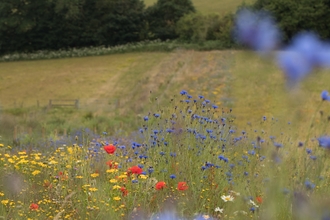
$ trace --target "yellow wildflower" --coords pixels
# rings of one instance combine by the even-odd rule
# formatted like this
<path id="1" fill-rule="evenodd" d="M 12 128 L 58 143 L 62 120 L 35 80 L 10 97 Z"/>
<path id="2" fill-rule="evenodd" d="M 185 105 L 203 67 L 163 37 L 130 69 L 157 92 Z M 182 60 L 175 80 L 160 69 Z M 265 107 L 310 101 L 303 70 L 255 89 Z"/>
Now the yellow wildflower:
<path id="1" fill-rule="evenodd" d="M 0 147 L 4 147 L 4 145 L 2 144 L 0 144 Z"/>
<path id="2" fill-rule="evenodd" d="M 105 172 L 109 173 L 113 173 L 119 171 L 116 169 L 109 169 Z"/>
<path id="3" fill-rule="evenodd" d="M 42 172 L 38 170 L 36 170 L 32 172 L 32 175 L 35 176 L 40 173 Z"/>
<path id="4" fill-rule="evenodd" d="M 20 155 L 26 155 L 26 152 L 24 151 L 22 151 L 17 153 Z"/>
<path id="5" fill-rule="evenodd" d="M 112 179 L 111 178 L 110 183 L 116 183 L 119 182 L 115 179 Z"/>
<path id="6" fill-rule="evenodd" d="M 115 189 L 119 189 L 122 188 L 118 185 L 114 185 L 112 189 L 117 190 Z"/>
<path id="7" fill-rule="evenodd" d="M 139 174 L 139 178 L 142 179 L 147 179 L 149 177 L 146 175 L 141 174 L 140 176 Z"/>
<path id="8" fill-rule="evenodd" d="M 2 199 L 1 204 L 6 205 L 9 203 L 9 200 L 3 200 Z"/>
<path id="9" fill-rule="evenodd" d="M 99 176 L 99 173 L 95 173 L 91 174 L 91 177 L 95 178 Z"/>
<path id="10" fill-rule="evenodd" d="M 114 197 L 113 200 L 117 201 L 121 200 L 121 198 L 117 196 L 118 197 Z"/>
<path id="11" fill-rule="evenodd" d="M 76 176 L 77 179 L 82 179 L 84 177 L 82 176 Z"/>
<path id="12" fill-rule="evenodd" d="M 98 190 L 97 188 L 92 187 L 88 189 L 90 190 L 88 191 L 94 192 Z"/>

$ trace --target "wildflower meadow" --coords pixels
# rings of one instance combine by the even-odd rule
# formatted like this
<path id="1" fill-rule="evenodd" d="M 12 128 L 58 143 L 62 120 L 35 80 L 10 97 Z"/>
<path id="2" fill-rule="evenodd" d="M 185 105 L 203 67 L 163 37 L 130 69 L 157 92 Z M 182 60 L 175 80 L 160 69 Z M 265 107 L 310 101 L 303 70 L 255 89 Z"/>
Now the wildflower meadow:
<path id="1" fill-rule="evenodd" d="M 155 220 L 196 219 L 315 219 L 325 220 L 330 219 L 330 172 L 329 168 L 330 138 L 327 133 L 329 121 L 328 113 L 322 111 L 324 105 L 330 105 L 330 96 L 326 88 L 320 88 L 317 109 L 310 116 L 309 126 L 304 128 L 303 136 L 298 136 L 291 122 L 282 121 L 276 117 L 260 116 L 257 123 L 241 128 L 235 120 L 235 108 L 224 105 L 203 95 L 191 95 L 188 88 L 183 88 L 171 97 L 167 97 L 163 105 L 159 105 L 157 97 L 150 100 L 154 107 L 140 118 L 140 128 L 130 135 L 124 137 L 112 136 L 106 132 L 97 134 L 86 128 L 66 136 L 62 136 L 58 142 L 49 137 L 35 147 L 18 149 L 7 144 L 0 143 L 0 218 L 5 219 L 147 219 Z M 274 60 L 282 70 L 287 81 L 286 87 L 288 94 L 316 68 L 328 68 L 330 64 L 330 48 L 328 43 L 319 39 L 315 33 L 305 32 L 298 35 L 289 46 L 281 46 L 280 31 L 269 15 L 243 10 L 237 15 L 235 37 L 240 42 L 256 50 L 257 54 Z"/>

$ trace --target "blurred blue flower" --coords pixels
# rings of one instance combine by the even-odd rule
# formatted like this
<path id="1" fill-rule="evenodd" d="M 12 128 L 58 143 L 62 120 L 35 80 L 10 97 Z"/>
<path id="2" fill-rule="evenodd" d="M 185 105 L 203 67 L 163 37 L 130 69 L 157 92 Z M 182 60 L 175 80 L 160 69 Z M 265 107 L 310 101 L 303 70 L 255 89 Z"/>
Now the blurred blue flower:
<path id="1" fill-rule="evenodd" d="M 288 80 L 289 85 L 293 85 L 297 83 L 307 76 L 312 71 L 314 67 L 323 67 L 330 68 L 330 44 L 322 41 L 319 38 L 315 33 L 311 32 L 303 32 L 296 35 L 293 39 L 291 45 L 284 49 L 284 51 L 278 53 L 277 60 L 278 63 L 281 68 L 286 76 Z"/>
<path id="2" fill-rule="evenodd" d="M 323 92 L 322 90 L 321 97 L 322 101 L 330 101 L 330 97 L 328 91 L 324 90 Z"/>
<path id="3" fill-rule="evenodd" d="M 269 14 L 264 11 L 254 12 L 247 9 L 243 9 L 238 12 L 236 17 L 235 24 L 234 37 L 239 43 L 247 45 L 253 49 L 262 53 L 269 52 L 277 47 L 281 38 L 281 33 L 276 25 L 274 20 Z"/>
<path id="4" fill-rule="evenodd" d="M 150 219 L 153 220 L 179 220 L 179 218 L 180 217 L 176 216 L 175 212 L 171 211 L 165 211 L 165 212 L 157 214 Z"/>
<path id="5" fill-rule="evenodd" d="M 319 146 L 324 147 L 322 148 L 330 149 L 330 137 L 328 136 L 325 136 L 318 138 Z"/>
<path id="6" fill-rule="evenodd" d="M 282 70 L 283 71 L 288 83 L 288 86 L 293 86 L 299 82 L 307 76 L 312 70 L 313 66 L 307 60 L 304 56 L 296 51 L 290 50 L 291 49 L 283 51 L 282 51 L 277 54 L 277 62 L 279 66 Z"/>
<path id="7" fill-rule="evenodd" d="M 311 154 L 310 159 L 315 160 L 317 159 L 317 157 L 313 155 L 312 156 Z"/>
<path id="8" fill-rule="evenodd" d="M 310 181 L 306 180 L 305 183 L 306 188 L 309 190 L 311 190 L 315 188 L 315 184 L 311 183 Z"/>
<path id="9" fill-rule="evenodd" d="M 176 177 L 176 175 L 172 174 L 170 176 L 171 179 L 175 179 Z"/>

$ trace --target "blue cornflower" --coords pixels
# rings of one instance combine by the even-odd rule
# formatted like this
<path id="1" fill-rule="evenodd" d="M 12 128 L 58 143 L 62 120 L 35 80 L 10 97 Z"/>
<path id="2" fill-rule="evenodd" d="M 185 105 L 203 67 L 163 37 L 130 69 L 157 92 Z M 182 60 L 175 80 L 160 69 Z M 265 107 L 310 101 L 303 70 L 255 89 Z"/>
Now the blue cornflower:
<path id="1" fill-rule="evenodd" d="M 253 155 L 255 155 L 255 151 L 254 150 L 250 150 L 249 152 L 248 150 L 248 154 Z"/>
<path id="2" fill-rule="evenodd" d="M 307 148 L 306 150 L 307 154 L 311 154 L 312 152 L 312 150 Z"/>
<path id="3" fill-rule="evenodd" d="M 159 116 L 160 118 L 160 114 L 154 113 L 154 115 L 153 113 L 154 117 L 158 118 Z"/>
<path id="4" fill-rule="evenodd" d="M 149 167 L 148 170 L 149 174 L 153 173 L 154 172 L 154 168 L 153 167 Z"/>
<path id="5" fill-rule="evenodd" d="M 290 49 L 286 50 L 278 53 L 277 58 L 277 62 L 279 66 L 282 70 L 283 71 L 288 83 L 288 86 L 293 86 L 299 82 L 303 79 L 311 72 L 313 67 L 302 54 L 297 52 Z"/>
<path id="6" fill-rule="evenodd" d="M 147 117 L 149 116 L 145 116 L 144 119 L 144 121 L 148 121 L 149 118 Z"/>
<path id="7" fill-rule="evenodd" d="M 216 109 L 219 107 L 216 105 L 212 105 L 213 108 Z"/>
<path id="8" fill-rule="evenodd" d="M 170 129 L 166 129 L 166 132 L 171 133 L 175 130 Z"/>
<path id="9" fill-rule="evenodd" d="M 304 145 L 303 142 L 299 142 L 298 145 L 298 147 L 302 147 Z"/>
<path id="10" fill-rule="evenodd" d="M 201 95 L 197 96 L 201 99 L 203 99 L 205 97 Z"/>
<path id="11" fill-rule="evenodd" d="M 244 173 L 245 176 L 248 176 L 249 174 L 246 170 Z"/>
<path id="12" fill-rule="evenodd" d="M 330 137 L 328 136 L 325 136 L 318 138 L 319 146 L 324 147 L 322 148 L 330 149 Z"/>
<path id="13" fill-rule="evenodd" d="M 277 60 L 279 65 L 282 69 L 288 80 L 289 84 L 293 85 L 295 84 L 304 78 L 312 71 L 314 67 L 330 67 L 330 45 L 321 41 L 318 36 L 314 33 L 310 32 L 302 32 L 294 37 L 291 45 L 286 48 L 283 52 L 278 53 Z"/>
<path id="14" fill-rule="evenodd" d="M 219 155 L 218 157 L 220 160 L 224 160 L 225 157 L 223 155 Z"/>
<path id="15" fill-rule="evenodd" d="M 310 155 L 310 159 L 315 160 L 317 159 L 317 157 L 313 155 Z"/>
<path id="16" fill-rule="evenodd" d="M 280 32 L 276 25 L 274 19 L 270 15 L 263 11 L 258 12 L 254 12 L 250 10 L 246 9 L 241 9 L 243 10 L 238 11 L 235 21 L 235 25 L 234 36 L 239 43 L 244 44 L 261 53 L 268 52 L 275 49 L 279 45 L 279 41 L 281 37 Z"/>
<path id="17" fill-rule="evenodd" d="M 306 188 L 309 190 L 311 190 L 315 188 L 315 184 L 311 183 L 310 181 L 306 180 L 305 183 Z"/>
<path id="18" fill-rule="evenodd" d="M 132 180 L 132 183 L 138 183 L 138 180 Z"/>
<path id="19" fill-rule="evenodd" d="M 192 96 L 188 94 L 187 93 L 187 98 L 190 99 L 192 98 Z"/>
<path id="20" fill-rule="evenodd" d="M 170 176 L 171 179 L 175 179 L 176 177 L 176 175 L 172 174 Z"/>
<path id="21" fill-rule="evenodd" d="M 276 148 L 280 148 L 284 146 L 283 145 L 279 143 L 275 142 L 274 141 L 274 145 Z"/>
<path id="22" fill-rule="evenodd" d="M 322 101 L 330 101 L 330 97 L 328 93 L 329 92 L 325 90 L 323 91 L 322 91 L 321 95 Z"/>
<path id="23" fill-rule="evenodd" d="M 166 155 L 165 154 L 165 153 L 161 151 L 159 154 L 162 156 Z"/>
<path id="24" fill-rule="evenodd" d="M 186 90 L 182 90 L 180 93 L 181 95 L 185 95 L 188 94 Z"/>

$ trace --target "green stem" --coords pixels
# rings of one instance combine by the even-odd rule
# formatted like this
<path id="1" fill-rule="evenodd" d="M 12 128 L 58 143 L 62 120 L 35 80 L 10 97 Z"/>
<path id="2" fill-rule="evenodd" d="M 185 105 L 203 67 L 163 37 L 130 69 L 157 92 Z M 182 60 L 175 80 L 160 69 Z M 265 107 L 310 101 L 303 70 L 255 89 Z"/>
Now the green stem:
<path id="1" fill-rule="evenodd" d="M 323 101 L 321 102 L 320 103 L 316 109 L 316 110 L 311 119 L 311 120 L 308 132 L 306 138 L 305 143 L 305 147 L 307 144 L 308 140 L 310 136 L 313 125 L 314 120 L 316 115 L 319 111 L 323 103 Z"/>

